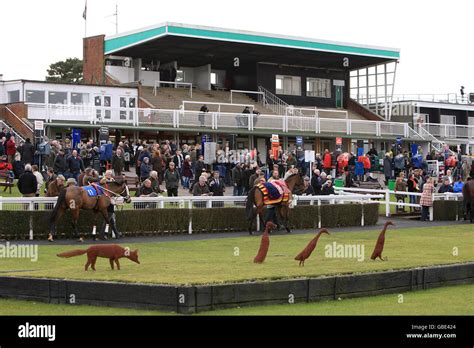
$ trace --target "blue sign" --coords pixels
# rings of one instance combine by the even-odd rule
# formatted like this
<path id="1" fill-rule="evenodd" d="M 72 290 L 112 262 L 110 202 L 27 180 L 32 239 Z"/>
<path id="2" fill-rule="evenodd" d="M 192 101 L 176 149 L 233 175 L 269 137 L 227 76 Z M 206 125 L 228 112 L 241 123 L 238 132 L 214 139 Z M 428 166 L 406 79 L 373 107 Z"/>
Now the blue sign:
<path id="1" fill-rule="evenodd" d="M 397 144 L 400 145 L 402 144 L 402 138 L 401 137 L 397 137 L 396 140 Z"/>
<path id="2" fill-rule="evenodd" d="M 81 129 L 72 128 L 72 147 L 73 149 L 78 148 L 76 147 L 80 144 L 81 138 Z"/>
<path id="3" fill-rule="evenodd" d="M 303 137 L 301 136 L 297 136 L 296 139 L 296 145 L 299 146 L 303 146 Z"/>

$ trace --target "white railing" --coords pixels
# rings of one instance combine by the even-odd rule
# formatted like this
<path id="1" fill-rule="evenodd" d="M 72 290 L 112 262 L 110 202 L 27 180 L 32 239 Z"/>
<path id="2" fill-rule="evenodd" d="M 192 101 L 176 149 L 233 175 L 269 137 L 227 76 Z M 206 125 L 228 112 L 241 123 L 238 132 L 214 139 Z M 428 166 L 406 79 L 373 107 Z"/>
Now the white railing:
<path id="1" fill-rule="evenodd" d="M 264 94 L 261 97 L 259 94 L 259 102 L 263 104 L 266 107 L 270 109 L 275 113 L 279 115 L 285 115 L 287 109 L 290 105 L 269 91 L 265 88 L 259 85 L 258 91 Z M 300 112 L 296 111 L 296 116 L 305 116 Z"/>
<path id="2" fill-rule="evenodd" d="M 160 197 L 133 197 L 130 204 L 125 204 L 116 208 L 118 210 L 166 209 L 167 208 L 190 209 L 200 208 L 211 209 L 216 207 L 235 206 L 245 207 L 247 197 L 243 196 L 222 196 L 218 197 L 208 196 L 194 196 L 172 197 L 158 196 Z M 373 204 L 378 203 L 377 199 L 383 198 L 383 195 L 371 195 L 350 194 L 346 195 L 305 196 L 300 196 L 294 195 L 290 207 L 294 208 L 299 205 L 314 205 L 351 203 L 362 204 Z M 21 197 L 0 197 L 0 210 L 33 211 L 50 211 L 53 209 L 57 199 L 56 197 L 33 197 L 29 198 Z M 30 240 L 34 240 L 34 226 L 30 221 L 30 230 L 28 231 Z M 188 233 L 192 235 L 192 214 L 188 222 Z M 364 210 L 362 208 L 361 225 L 364 226 Z"/>
<path id="3" fill-rule="evenodd" d="M 297 132 L 303 135 L 320 134 L 360 135 L 364 136 L 409 137 L 409 127 L 407 123 L 345 119 L 340 119 L 305 116 L 267 115 L 244 114 L 240 111 L 234 112 L 213 112 L 205 113 L 203 118 L 199 118 L 200 111 L 155 109 L 147 108 L 114 108 L 73 105 L 75 106 L 39 104 L 28 103 L 28 119 L 39 119 L 49 123 L 57 123 L 86 122 L 92 124 L 116 124 L 151 127 L 174 128 L 201 128 L 201 119 L 205 120 L 203 126 L 212 130 L 227 129 L 239 129 L 251 131 L 255 130 L 266 131 L 270 133 L 276 131 L 284 133 L 289 132 Z M 217 106 L 236 107 L 240 109 L 246 106 L 253 107 L 253 105 L 216 103 Z M 199 103 L 188 101 L 186 103 Z"/>
<path id="4" fill-rule="evenodd" d="M 179 86 L 189 87 L 189 94 L 192 99 L 192 95 L 193 85 L 192 83 L 183 82 L 169 81 L 164 81 L 158 80 L 154 82 L 154 85 L 153 92 L 156 97 L 157 92 L 159 88 L 162 84 L 172 85 L 176 88 Z"/>
<path id="5" fill-rule="evenodd" d="M 230 103 L 233 103 L 233 95 L 234 93 L 241 94 L 246 94 L 244 95 L 251 94 L 255 94 L 259 96 L 260 97 L 266 95 L 262 92 L 260 91 L 256 91 L 238 90 L 231 90 L 230 93 Z"/>
<path id="6" fill-rule="evenodd" d="M 223 108 L 230 109 L 232 109 L 232 111 L 239 112 L 243 111 L 242 107 L 243 108 L 248 107 L 253 111 L 255 107 L 253 104 L 248 104 L 228 103 L 212 102 L 194 101 L 190 101 L 184 100 L 181 105 L 181 109 L 182 111 L 186 111 L 186 105 L 193 105 L 204 106 L 202 105 L 210 106 L 211 108 L 207 107 L 211 111 L 215 111 L 219 113 L 221 113 Z M 214 105 L 217 109 L 216 110 L 212 110 L 212 105 L 213 107 Z"/>
<path id="7" fill-rule="evenodd" d="M 386 189 L 373 189 L 357 188 L 335 187 L 335 191 L 340 194 L 351 193 L 349 194 L 358 193 L 365 193 L 371 195 L 377 194 L 382 195 L 384 199 L 379 202 L 385 207 L 385 216 L 390 218 L 391 214 L 391 206 L 406 207 L 416 208 L 420 209 L 422 207 L 418 202 L 422 194 L 420 193 L 401 191 L 397 191 Z M 462 200 L 462 193 L 433 193 L 433 200 Z M 417 203 L 412 203 L 400 202 L 396 200 L 390 199 L 395 196 L 395 197 L 399 196 L 416 197 Z M 430 221 L 433 221 L 433 207 L 430 207 Z"/>
<path id="8" fill-rule="evenodd" d="M 392 102 L 415 101 L 426 102 L 448 103 L 451 104 L 471 104 L 469 97 L 460 95 L 455 93 L 448 93 L 446 94 L 395 94 L 391 99 Z M 361 94 L 358 96 L 360 101 L 367 105 L 381 103 L 381 99 L 385 97 L 383 96 L 369 95 Z"/>
<path id="9" fill-rule="evenodd" d="M 474 126 L 464 125 L 437 124 L 433 123 L 427 123 L 419 126 L 426 130 L 434 136 L 442 138 L 449 138 L 453 139 L 458 138 L 474 138 Z"/>

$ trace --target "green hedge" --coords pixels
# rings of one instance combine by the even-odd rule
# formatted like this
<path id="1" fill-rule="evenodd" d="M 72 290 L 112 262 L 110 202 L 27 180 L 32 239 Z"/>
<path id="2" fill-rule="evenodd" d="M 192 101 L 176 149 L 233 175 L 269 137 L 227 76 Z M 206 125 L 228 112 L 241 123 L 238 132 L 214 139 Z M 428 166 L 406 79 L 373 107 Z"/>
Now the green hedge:
<path id="1" fill-rule="evenodd" d="M 461 220 L 463 219 L 463 201 L 445 200 L 435 200 L 433 203 L 433 219 L 436 221 L 451 221 L 456 220 L 456 216 L 458 216 L 458 219 Z"/>
<path id="2" fill-rule="evenodd" d="M 136 236 L 153 234 L 188 233 L 190 215 L 191 216 L 193 233 L 225 232 L 234 231 L 247 231 L 248 223 L 245 216 L 245 209 L 240 207 L 221 207 L 209 209 L 205 208 L 183 209 L 176 208 L 131 210 L 120 210 L 116 212 L 118 226 L 120 231 L 130 235 Z M 335 204 L 331 205 L 296 206 L 290 213 L 290 228 L 295 229 L 317 229 L 320 215 L 323 227 L 339 227 L 360 226 L 362 208 L 361 204 Z M 45 238 L 49 231 L 48 217 L 50 213 L 45 211 L 0 211 L 0 238 L 15 239 L 28 239 L 31 219 L 35 238 Z M 81 211 L 78 226 L 80 233 L 90 235 L 92 231 L 92 226 L 96 224 L 98 234 L 102 226 L 103 220 L 100 214 L 95 214 L 90 211 Z M 58 222 L 57 230 L 60 237 L 72 237 L 71 214 L 68 210 Z M 371 225 L 376 224 L 378 217 L 378 204 L 368 204 L 363 207 L 365 215 L 365 225 Z"/>

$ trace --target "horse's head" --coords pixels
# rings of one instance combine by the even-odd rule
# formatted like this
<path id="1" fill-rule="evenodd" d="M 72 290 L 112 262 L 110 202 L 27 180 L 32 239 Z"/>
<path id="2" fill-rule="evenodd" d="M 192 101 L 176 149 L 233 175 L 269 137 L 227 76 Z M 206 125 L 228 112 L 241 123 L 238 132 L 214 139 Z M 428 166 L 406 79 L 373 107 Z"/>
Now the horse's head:
<path id="1" fill-rule="evenodd" d="M 126 180 L 117 180 L 110 183 L 109 184 L 109 190 L 119 195 L 124 198 L 125 203 L 131 203 L 131 199 L 129 189 Z"/>
<path id="2" fill-rule="evenodd" d="M 298 172 L 289 176 L 286 180 L 288 187 L 291 191 L 293 193 L 298 195 L 303 193 L 305 189 L 304 184 L 304 179 L 299 170 L 298 171 Z"/>

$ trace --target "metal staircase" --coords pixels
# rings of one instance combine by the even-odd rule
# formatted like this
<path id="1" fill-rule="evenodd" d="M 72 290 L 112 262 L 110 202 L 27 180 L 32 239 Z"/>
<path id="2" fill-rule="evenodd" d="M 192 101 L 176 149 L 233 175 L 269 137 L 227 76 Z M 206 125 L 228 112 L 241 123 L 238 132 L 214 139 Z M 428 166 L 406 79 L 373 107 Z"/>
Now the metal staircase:
<path id="1" fill-rule="evenodd" d="M 295 116 L 299 116 L 303 117 L 305 116 L 300 110 L 294 109 L 287 103 L 272 93 L 262 86 L 258 86 L 258 91 L 264 94 L 259 94 L 259 102 L 265 107 L 272 110 L 275 114 L 280 115 L 286 115 L 290 113 Z"/>

